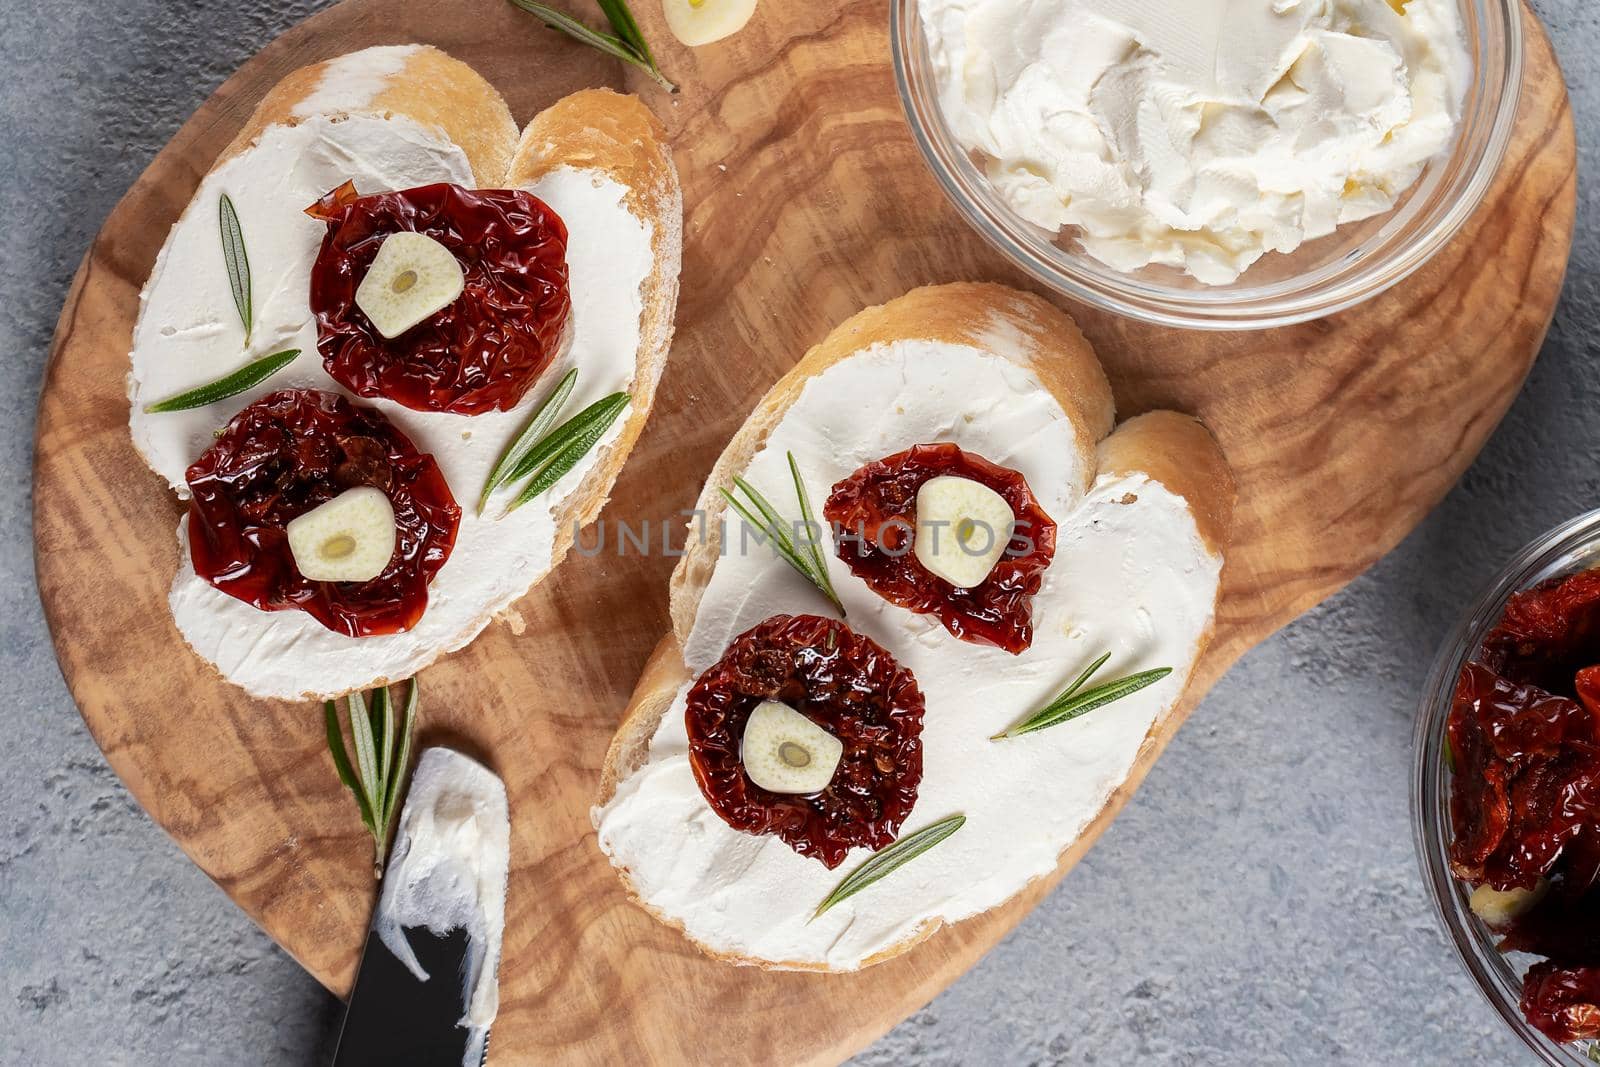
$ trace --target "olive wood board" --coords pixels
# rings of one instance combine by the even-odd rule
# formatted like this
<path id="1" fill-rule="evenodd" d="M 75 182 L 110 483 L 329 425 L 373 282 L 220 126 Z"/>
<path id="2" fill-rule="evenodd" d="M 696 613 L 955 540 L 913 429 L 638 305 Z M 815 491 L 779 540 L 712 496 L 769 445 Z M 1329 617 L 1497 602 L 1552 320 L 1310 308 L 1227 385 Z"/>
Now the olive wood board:
<path id="1" fill-rule="evenodd" d="M 39 406 L 34 485 L 37 579 L 62 670 L 92 733 L 134 796 L 213 880 L 319 980 L 338 994 L 349 990 L 374 896 L 370 842 L 328 759 L 319 707 L 248 699 L 186 649 L 167 612 L 179 504 L 131 448 L 123 383 L 139 292 L 168 230 L 208 168 L 270 86 L 294 67 L 372 44 L 432 42 L 475 67 L 505 94 L 519 123 L 570 90 L 604 83 L 636 90 L 668 125 L 685 191 L 685 245 L 676 341 L 652 418 L 602 518 L 678 525 L 722 446 L 762 392 L 832 327 L 855 311 L 921 284 L 969 278 L 1026 283 L 956 217 L 914 148 L 892 84 L 885 1 L 766 3 L 736 38 L 691 52 L 675 45 L 653 0 L 634 5 L 663 66 L 683 87 L 671 98 L 631 70 L 549 31 L 502 0 L 344 0 L 278 38 L 228 80 L 176 134 L 113 211 L 82 262 L 60 317 Z M 1463 232 L 1427 268 L 1360 308 L 1311 324 L 1268 332 L 1211 334 L 1155 328 L 1071 306 L 1110 371 L 1121 417 L 1159 406 L 1198 413 L 1218 435 L 1241 489 L 1216 637 L 1184 699 L 1190 709 L 1239 655 L 1361 573 L 1412 529 L 1464 471 L 1511 402 L 1539 349 L 1562 285 L 1575 209 L 1575 142 L 1566 90 L 1547 40 L 1528 13 L 1527 67 L 1519 124 L 1497 185 Z M 426 673 L 419 744 L 450 743 L 489 762 L 507 781 L 513 814 L 513 850 L 499 1013 L 489 1058 L 496 1063 L 834 1062 L 865 1046 L 957 978 L 1051 889 L 1059 873 L 992 913 L 944 931 L 897 960 L 851 975 L 772 973 L 713 962 L 629 902 L 596 845 L 589 814 L 603 756 L 637 676 L 666 627 L 668 556 L 608 549 L 569 560 L 519 605 L 522 631 L 501 623 Z M 1169 737 L 1148 744 L 1132 777 L 1059 868 L 1065 872 L 1116 814 Z"/>

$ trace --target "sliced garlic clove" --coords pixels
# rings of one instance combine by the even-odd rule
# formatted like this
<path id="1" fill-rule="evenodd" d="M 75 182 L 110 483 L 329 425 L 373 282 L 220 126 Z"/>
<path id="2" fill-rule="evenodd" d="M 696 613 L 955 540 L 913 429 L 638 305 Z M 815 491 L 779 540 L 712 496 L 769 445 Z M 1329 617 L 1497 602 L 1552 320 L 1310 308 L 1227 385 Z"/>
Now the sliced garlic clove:
<path id="1" fill-rule="evenodd" d="M 290 521 L 285 528 L 289 546 L 297 568 L 304 577 L 313 581 L 363 582 L 376 577 L 384 571 L 395 551 L 396 531 L 393 507 L 387 495 L 375 487 L 359 487 L 348 490 Z"/>
<path id="2" fill-rule="evenodd" d="M 842 757 L 843 743 L 801 713 L 780 702 L 764 701 L 755 708 L 747 722 L 742 738 L 741 757 L 746 774 L 758 786 L 771 792 L 786 794 L 806 794 L 819 792 L 828 786 Z"/>
<path id="3" fill-rule="evenodd" d="M 914 556 L 929 572 L 958 588 L 966 589 L 981 585 L 1004 553 L 1011 536 L 1015 515 L 1000 494 L 979 482 L 956 476 L 936 476 L 920 487 L 916 500 L 916 528 L 913 544 Z"/>
<path id="4" fill-rule="evenodd" d="M 424 234 L 402 231 L 386 237 L 354 296 L 355 303 L 385 338 L 397 337 L 454 302 L 464 290 L 464 273 L 454 254 L 440 242 Z"/>
<path id="5" fill-rule="evenodd" d="M 744 27 L 755 11 L 757 0 L 662 0 L 663 12 L 671 33 L 684 45 L 694 47 L 714 42 L 730 36 Z"/>
<path id="6" fill-rule="evenodd" d="M 1497 890 L 1487 884 L 1479 885 L 1472 893 L 1469 900 L 1470 909 L 1487 925 L 1495 929 L 1503 929 L 1510 926 L 1542 899 L 1550 884 L 1542 878 L 1533 889 L 1514 888 L 1506 891 Z"/>

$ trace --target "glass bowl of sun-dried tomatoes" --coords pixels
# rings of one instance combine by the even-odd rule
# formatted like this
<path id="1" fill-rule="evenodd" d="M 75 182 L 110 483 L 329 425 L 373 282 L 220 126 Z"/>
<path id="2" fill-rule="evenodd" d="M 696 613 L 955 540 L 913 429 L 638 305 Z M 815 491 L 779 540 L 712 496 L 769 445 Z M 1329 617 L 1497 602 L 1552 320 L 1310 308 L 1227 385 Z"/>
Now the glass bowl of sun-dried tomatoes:
<path id="1" fill-rule="evenodd" d="M 1520 551 L 1475 602 L 1445 642 L 1426 681 L 1414 734 L 1412 816 L 1422 873 L 1442 925 L 1465 968 L 1499 1015 L 1545 1063 L 1556 1065 L 1600 1063 L 1600 513 L 1598 509 L 1555 528 Z"/>

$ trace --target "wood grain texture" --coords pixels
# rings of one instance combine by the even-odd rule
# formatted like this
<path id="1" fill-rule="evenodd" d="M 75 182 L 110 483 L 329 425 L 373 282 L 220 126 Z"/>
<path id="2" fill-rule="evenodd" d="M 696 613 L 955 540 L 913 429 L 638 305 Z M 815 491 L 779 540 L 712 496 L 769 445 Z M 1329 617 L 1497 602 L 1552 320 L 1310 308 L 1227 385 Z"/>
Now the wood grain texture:
<path id="1" fill-rule="evenodd" d="M 248 700 L 185 650 L 165 606 L 176 559 L 176 503 L 132 451 L 122 384 L 138 292 L 165 235 L 204 173 L 270 86 L 296 66 L 370 44 L 428 41 L 474 65 L 504 93 L 521 123 L 568 90 L 626 81 L 612 64 L 547 32 L 500 0 L 346 0 L 269 45 L 201 107 L 118 205 L 83 262 L 62 314 L 41 399 L 36 452 L 35 517 L 39 585 L 64 673 L 93 734 L 134 795 L 241 907 L 332 990 L 349 987 L 373 896 L 369 843 L 327 760 L 317 708 Z M 1239 654 L 1359 574 L 1407 533 L 1465 469 L 1518 390 L 1547 328 L 1564 271 L 1575 205 L 1575 144 L 1565 91 L 1548 44 L 1529 15 L 1529 70 L 1515 143 L 1491 198 L 1449 248 L 1395 291 L 1341 317 L 1272 333 L 1205 335 L 1155 329 L 1072 308 L 1109 369 L 1122 416 L 1159 406 L 1199 413 L 1218 435 L 1242 490 L 1217 637 L 1188 696 L 1191 706 Z M 617 555 L 610 543 L 601 555 L 576 555 L 522 603 L 523 634 L 499 626 L 424 675 L 423 743 L 451 743 L 488 761 L 507 781 L 515 820 L 501 1015 L 494 1028 L 493 1062 L 677 1063 L 715 1054 L 719 1062 L 832 1062 L 862 1046 L 931 997 L 995 943 L 1050 887 L 1041 883 L 1006 908 L 942 933 L 901 959 L 852 977 L 775 974 L 714 964 L 628 903 L 595 844 L 587 813 L 607 744 L 637 675 L 666 627 L 668 556 Z M 670 128 L 687 198 L 680 330 L 652 419 L 613 497 L 606 519 L 657 522 L 690 505 L 720 448 L 764 389 L 837 321 L 919 284 L 968 278 L 1023 282 L 958 221 L 916 156 L 893 92 L 882 0 L 764 5 L 749 29 L 727 44 L 692 53 L 673 47 L 650 0 L 637 13 L 683 93 L 671 99 L 628 77 Z"/>

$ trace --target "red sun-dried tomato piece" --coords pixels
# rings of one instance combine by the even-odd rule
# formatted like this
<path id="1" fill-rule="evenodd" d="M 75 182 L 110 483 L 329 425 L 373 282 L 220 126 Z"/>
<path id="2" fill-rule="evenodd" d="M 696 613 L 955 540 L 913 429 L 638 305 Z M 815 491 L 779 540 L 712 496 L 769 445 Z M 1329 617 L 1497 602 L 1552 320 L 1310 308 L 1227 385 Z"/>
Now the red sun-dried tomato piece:
<path id="1" fill-rule="evenodd" d="M 1530 887 L 1553 866 L 1563 844 L 1575 837 L 1600 798 L 1600 748 L 1595 748 L 1596 719 L 1576 701 L 1504 679 L 1481 663 L 1468 663 L 1459 679 L 1447 730 L 1456 765 L 1450 801 L 1454 833 L 1451 845 L 1451 862 L 1458 875 L 1476 882 L 1487 880 L 1499 888 Z"/>
<path id="2" fill-rule="evenodd" d="M 1600 722 L 1600 666 L 1591 666 L 1578 671 L 1574 677 L 1574 688 L 1577 699 L 1589 713 Z"/>
<path id="3" fill-rule="evenodd" d="M 514 408 L 557 355 L 570 312 L 566 256 L 567 230 L 555 212 L 531 193 L 514 190 L 470 190 L 444 183 L 357 197 L 344 186 L 319 200 L 309 211 L 329 226 L 311 274 L 310 303 L 318 324 L 318 347 L 328 374 L 358 396 L 386 398 L 412 409 L 470 414 Z M 422 233 L 448 247 L 464 270 L 464 291 L 454 302 L 394 339 L 383 338 L 354 302 L 355 294 L 386 237 L 401 230 Z"/>
<path id="4" fill-rule="evenodd" d="M 1600 569 L 1550 579 L 1511 597 L 1498 623 L 1484 641 L 1480 659 L 1510 680 L 1539 686 L 1553 693 L 1572 695 L 1575 673 L 1600 661 Z"/>
<path id="5" fill-rule="evenodd" d="M 1038 503 L 1023 475 L 949 443 L 921 444 L 864 466 L 834 486 L 823 508 L 825 518 L 842 534 L 835 537 L 837 556 L 880 597 L 916 613 L 934 615 L 953 636 L 974 643 L 993 645 L 1017 655 L 1031 645 L 1033 596 L 1038 592 L 1055 550 L 1056 525 Z M 926 570 L 911 550 L 916 529 L 916 496 L 923 484 L 940 474 L 966 478 L 991 488 L 1004 499 L 1017 520 L 1010 544 L 987 578 L 973 589 L 959 589 Z"/>
<path id="6" fill-rule="evenodd" d="M 815 858 L 832 870 L 855 848 L 880 849 L 893 841 L 915 801 L 922 773 L 921 733 L 925 704 L 915 680 L 882 646 L 835 620 L 809 615 L 777 615 L 736 637 L 721 659 L 702 674 L 689 692 L 685 716 L 692 772 L 710 807 L 731 827 L 748 833 L 776 835 L 799 854 Z M 812 795 L 775 794 L 755 785 L 744 771 L 740 754 L 745 725 L 754 709 L 765 700 L 782 701 L 843 742 L 841 760 L 827 789 Z"/>
<path id="7" fill-rule="evenodd" d="M 223 592 L 263 610 L 302 609 L 330 629 L 352 637 L 396 633 L 413 627 L 428 603 L 428 582 L 450 556 L 461 513 L 433 457 L 422 452 L 378 410 L 353 404 L 339 394 L 307 389 L 271 393 L 243 409 L 185 474 L 192 495 L 188 528 L 195 573 Z M 348 489 L 367 486 L 383 489 L 394 508 L 397 548 L 382 574 L 366 582 L 315 582 L 302 577 L 293 560 L 285 528 L 290 521 Z"/>
<path id="8" fill-rule="evenodd" d="M 1534 964 L 1524 977 L 1521 1008 L 1528 1022 L 1553 1040 L 1561 1043 L 1600 1037 L 1600 967 L 1563 967 L 1551 961 Z"/>
<path id="9" fill-rule="evenodd" d="M 1548 760 L 1537 760 L 1511 782 L 1509 794 L 1510 825 L 1506 839 L 1485 865 L 1485 879 L 1497 888 L 1531 888 L 1541 876 L 1551 871 L 1566 849 L 1576 841 L 1600 810 L 1600 753 L 1585 745 Z"/>
<path id="10" fill-rule="evenodd" d="M 1455 764 L 1450 803 L 1453 832 L 1450 848 L 1451 866 L 1459 877 L 1475 881 L 1481 879 L 1484 862 L 1499 847 L 1509 824 L 1509 804 L 1506 794 L 1504 765 L 1492 755 L 1475 711 L 1480 705 L 1479 686 L 1491 686 L 1500 679 L 1476 664 L 1469 664 L 1459 680 L 1448 728 L 1448 737 Z"/>
<path id="11" fill-rule="evenodd" d="M 1527 971 L 1521 1006 L 1529 1022 L 1557 1042 L 1600 1037 L 1600 821 L 1600 573 L 1599 569 L 1555 578 L 1513 596 L 1471 663 L 1461 671 L 1447 727 L 1454 760 L 1451 799 L 1453 869 L 1463 878 L 1499 889 L 1531 888 L 1548 879 L 1548 890 L 1533 908 L 1516 919 L 1499 944 L 1503 951 L 1534 953 L 1548 958 Z"/>

